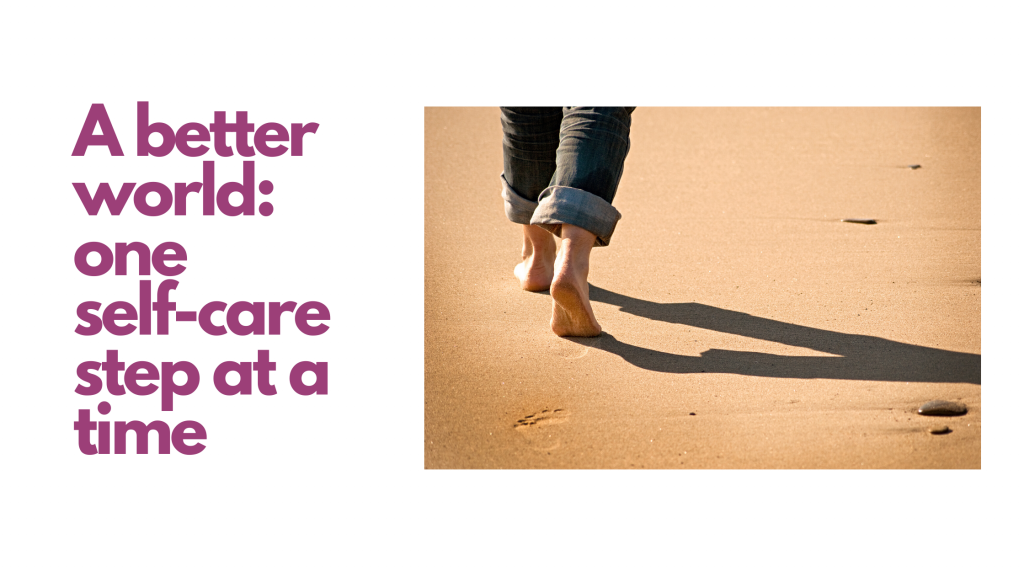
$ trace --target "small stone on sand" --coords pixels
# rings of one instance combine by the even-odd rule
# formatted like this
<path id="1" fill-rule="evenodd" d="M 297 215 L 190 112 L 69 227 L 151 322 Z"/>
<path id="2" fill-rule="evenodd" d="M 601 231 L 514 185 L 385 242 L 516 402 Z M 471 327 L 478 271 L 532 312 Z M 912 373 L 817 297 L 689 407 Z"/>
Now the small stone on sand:
<path id="1" fill-rule="evenodd" d="M 938 435 L 947 434 L 952 431 L 949 427 L 945 426 L 935 427 L 930 429 L 929 432 L 934 435 Z"/>
<path id="2" fill-rule="evenodd" d="M 918 414 L 929 416 L 956 416 L 964 414 L 968 411 L 967 406 L 961 403 L 941 400 L 936 400 L 925 403 L 918 410 Z"/>
<path id="3" fill-rule="evenodd" d="M 842 222 L 873 225 L 878 223 L 873 219 L 841 219 Z"/>
<path id="4" fill-rule="evenodd" d="M 915 170 L 921 168 L 921 165 L 917 164 L 912 164 L 908 166 L 910 169 L 914 169 Z"/>

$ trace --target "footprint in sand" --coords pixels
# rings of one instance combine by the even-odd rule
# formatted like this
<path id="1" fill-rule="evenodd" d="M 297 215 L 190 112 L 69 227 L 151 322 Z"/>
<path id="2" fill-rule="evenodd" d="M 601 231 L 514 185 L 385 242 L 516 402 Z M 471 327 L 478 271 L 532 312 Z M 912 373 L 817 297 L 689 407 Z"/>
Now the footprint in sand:
<path id="1" fill-rule="evenodd" d="M 567 413 L 564 409 L 559 408 L 552 410 L 546 409 L 536 413 L 531 414 L 519 420 L 514 424 L 514 428 L 521 428 L 531 426 L 538 426 L 542 427 L 551 424 L 559 423 L 564 420 Z"/>
<path id="2" fill-rule="evenodd" d="M 552 433 L 557 431 L 557 427 L 549 428 L 553 425 L 561 424 L 567 420 L 568 411 L 560 408 L 551 410 L 547 409 L 532 413 L 516 421 L 513 428 L 522 433 L 522 436 L 532 448 L 541 451 L 549 451 L 559 448 L 561 444 L 561 439 Z"/>
<path id="3" fill-rule="evenodd" d="M 550 340 L 550 350 L 556 355 L 564 359 L 571 360 L 580 359 L 587 355 L 591 348 L 595 348 L 600 349 L 601 342 L 599 338 L 589 338 L 557 337 Z M 586 340 L 586 344 L 580 343 Z"/>

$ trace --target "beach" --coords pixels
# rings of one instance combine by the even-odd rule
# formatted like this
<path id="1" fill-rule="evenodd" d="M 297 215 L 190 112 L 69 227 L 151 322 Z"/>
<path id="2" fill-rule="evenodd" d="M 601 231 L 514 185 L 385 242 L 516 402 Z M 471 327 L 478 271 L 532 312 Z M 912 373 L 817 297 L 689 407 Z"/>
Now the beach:
<path id="1" fill-rule="evenodd" d="M 502 170 L 501 128 L 498 108 L 425 108 L 425 167 L 424 468 L 561 468 L 882 469 L 981 468 L 981 109 L 975 108 L 639 108 L 632 114 L 631 147 L 614 205 L 623 215 L 609 246 L 594 249 L 590 268 L 591 302 L 604 333 L 598 338 L 559 338 L 550 330 L 551 295 L 523 291 L 511 272 L 520 259 L 522 231 L 504 217 L 499 176 Z M 962 403 L 968 413 L 954 417 L 922 416 L 916 410 L 933 399 Z"/>

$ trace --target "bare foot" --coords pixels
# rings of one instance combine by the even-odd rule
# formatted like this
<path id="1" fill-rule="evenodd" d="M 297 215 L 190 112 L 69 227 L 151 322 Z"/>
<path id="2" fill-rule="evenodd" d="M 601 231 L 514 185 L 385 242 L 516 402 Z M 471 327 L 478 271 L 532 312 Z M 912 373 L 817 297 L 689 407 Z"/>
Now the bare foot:
<path id="1" fill-rule="evenodd" d="M 553 235 L 539 226 L 523 225 L 524 239 L 522 254 L 523 261 L 515 267 L 514 274 L 519 280 L 523 289 L 529 291 L 541 291 L 548 290 L 551 284 L 554 273 L 553 269 L 557 248 Z"/>
<path id="2" fill-rule="evenodd" d="M 550 289 L 553 300 L 553 307 L 550 325 L 554 333 L 559 336 L 593 337 L 601 335 L 601 328 L 594 315 L 589 298 L 588 274 L 590 253 L 596 239 L 595 235 L 581 228 L 563 223 L 561 232 L 562 240 L 554 265 L 554 278 L 550 285 Z"/>

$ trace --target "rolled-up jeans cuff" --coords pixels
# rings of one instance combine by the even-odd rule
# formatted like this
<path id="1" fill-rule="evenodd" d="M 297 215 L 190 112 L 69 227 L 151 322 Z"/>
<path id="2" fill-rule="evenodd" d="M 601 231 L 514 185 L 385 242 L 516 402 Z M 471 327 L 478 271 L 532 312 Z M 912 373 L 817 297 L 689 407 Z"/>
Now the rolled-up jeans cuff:
<path id="1" fill-rule="evenodd" d="M 504 205 L 507 218 L 514 223 L 529 225 L 534 213 L 538 206 L 538 202 L 533 201 L 526 199 L 513 189 L 502 173 L 501 177 L 502 187 L 502 197 L 505 201 Z"/>
<path id="2" fill-rule="evenodd" d="M 561 224 L 570 224 L 584 229 L 596 235 L 595 246 L 607 246 L 621 216 L 620 212 L 609 203 L 600 197 L 580 189 L 564 186 L 548 186 L 539 196 L 537 206 L 529 223 L 546 229 L 561 238 Z"/>

